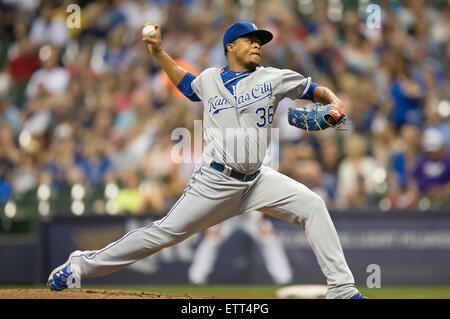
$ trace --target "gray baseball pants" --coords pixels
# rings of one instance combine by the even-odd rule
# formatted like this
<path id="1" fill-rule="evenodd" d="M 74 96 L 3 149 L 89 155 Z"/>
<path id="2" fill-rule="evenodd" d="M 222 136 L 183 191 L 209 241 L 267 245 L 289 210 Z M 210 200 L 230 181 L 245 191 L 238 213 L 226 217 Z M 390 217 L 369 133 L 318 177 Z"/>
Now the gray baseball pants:
<path id="1" fill-rule="evenodd" d="M 119 270 L 166 247 L 174 245 L 194 234 L 241 213 L 258 210 L 264 213 L 303 227 L 309 243 L 327 280 L 328 289 L 326 298 L 348 298 L 357 293 L 353 276 L 346 262 L 338 236 L 325 204 L 322 198 L 300 183 L 268 167 L 263 166 L 259 175 L 252 182 L 242 182 L 217 171 L 207 165 L 203 165 L 193 173 L 192 177 L 182 196 L 165 217 L 145 227 L 131 231 L 118 240 L 99 250 L 78 252 L 71 256 L 71 262 L 79 266 L 81 271 L 81 278 L 102 276 Z"/>

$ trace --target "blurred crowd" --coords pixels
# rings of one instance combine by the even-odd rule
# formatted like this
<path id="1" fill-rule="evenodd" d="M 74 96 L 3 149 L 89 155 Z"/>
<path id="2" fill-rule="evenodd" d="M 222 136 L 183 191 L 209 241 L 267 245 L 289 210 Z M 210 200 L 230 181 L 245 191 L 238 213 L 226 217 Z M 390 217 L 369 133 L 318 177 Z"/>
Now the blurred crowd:
<path id="1" fill-rule="evenodd" d="M 305 184 L 324 197 L 330 210 L 444 209 L 450 208 L 450 82 L 450 5 L 448 1 L 399 0 L 395 1 L 295 0 L 276 1 L 234 0 L 183 0 L 24 1 L 3 0 L 0 5 L 0 205 L 6 206 L 26 202 L 44 216 L 53 212 L 94 213 L 164 214 L 182 194 L 194 166 L 170 160 L 174 144 L 171 134 L 175 128 L 186 128 L 194 134 L 194 121 L 202 118 L 202 104 L 191 102 L 173 87 L 141 39 L 141 26 L 147 22 L 161 24 L 164 49 L 186 69 L 197 75 L 207 67 L 226 65 L 221 39 L 226 27 L 237 20 L 247 20 L 273 32 L 274 40 L 263 47 L 262 65 L 295 70 L 330 88 L 345 102 L 348 119 L 345 129 L 308 134 L 288 125 L 286 113 L 289 106 L 309 104 L 304 101 L 282 100 L 277 111 L 275 127 L 280 129 L 278 170 Z M 80 7 L 80 20 L 75 9 L 67 9 L 74 2 Z"/>

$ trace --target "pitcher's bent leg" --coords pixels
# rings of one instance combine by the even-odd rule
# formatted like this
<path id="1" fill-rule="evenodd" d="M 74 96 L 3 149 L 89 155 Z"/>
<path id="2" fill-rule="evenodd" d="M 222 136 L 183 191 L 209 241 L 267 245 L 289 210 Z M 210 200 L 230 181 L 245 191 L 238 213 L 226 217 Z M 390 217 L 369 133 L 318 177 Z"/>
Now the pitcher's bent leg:
<path id="1" fill-rule="evenodd" d="M 310 193 L 306 202 L 304 197 L 306 189 L 301 196 L 297 195 L 293 195 L 289 201 L 292 204 L 283 206 L 286 210 L 281 215 L 297 215 L 300 207 L 304 210 L 308 212 L 300 217 L 301 223 L 305 231 L 306 237 L 316 257 L 322 272 L 327 278 L 328 289 L 326 298 L 336 299 L 335 298 L 345 299 L 349 298 L 358 292 L 354 286 L 354 278 L 346 262 L 342 248 L 337 233 L 324 202 L 319 196 L 308 190 Z M 278 217 L 280 217 L 279 211 L 268 210 L 263 211 Z"/>
<path id="2" fill-rule="evenodd" d="M 314 194 L 317 198 L 313 200 L 312 204 L 315 208 L 304 221 L 305 235 L 316 256 L 322 271 L 327 278 L 328 289 L 326 298 L 340 298 L 347 299 L 358 293 L 354 286 L 354 279 L 345 259 L 343 251 L 335 228 L 325 204 L 322 198 Z"/>
<path id="3" fill-rule="evenodd" d="M 265 213 L 303 227 L 308 241 L 316 257 L 322 272 L 326 277 L 328 287 L 327 298 L 349 298 L 358 292 L 354 285 L 354 278 L 347 264 L 337 233 L 323 199 L 302 184 L 274 170 L 270 170 L 262 175 L 246 198 L 243 208 L 244 212 L 257 209 Z M 280 187 L 273 187 L 273 185 L 283 185 Z"/>

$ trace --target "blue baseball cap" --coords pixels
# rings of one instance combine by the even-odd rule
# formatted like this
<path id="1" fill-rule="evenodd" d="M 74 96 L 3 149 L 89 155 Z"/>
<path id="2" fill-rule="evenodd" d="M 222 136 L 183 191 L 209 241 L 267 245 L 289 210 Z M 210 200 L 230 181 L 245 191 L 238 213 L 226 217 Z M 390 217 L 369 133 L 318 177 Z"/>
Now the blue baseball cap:
<path id="1" fill-rule="evenodd" d="M 225 49 L 227 44 L 232 42 L 236 39 L 245 35 L 253 34 L 259 38 L 261 42 L 261 46 L 269 42 L 273 39 L 273 34 L 266 30 L 258 29 L 254 23 L 247 22 L 243 21 L 238 21 L 228 27 L 224 34 L 223 41 L 223 46 Z"/>

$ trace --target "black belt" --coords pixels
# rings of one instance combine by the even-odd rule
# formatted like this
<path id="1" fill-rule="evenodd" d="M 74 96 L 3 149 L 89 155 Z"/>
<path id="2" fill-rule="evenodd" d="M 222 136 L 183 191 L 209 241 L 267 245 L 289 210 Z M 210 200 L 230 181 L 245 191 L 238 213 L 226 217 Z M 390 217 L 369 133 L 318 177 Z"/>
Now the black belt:
<path id="1" fill-rule="evenodd" d="M 242 173 L 234 171 L 235 170 L 228 170 L 229 174 L 226 173 L 228 172 L 224 172 L 226 167 L 222 164 L 212 161 L 210 166 L 220 172 L 225 174 L 229 176 L 245 182 L 254 180 L 260 172 L 259 168 L 256 172 L 255 172 L 247 174 Z"/>

